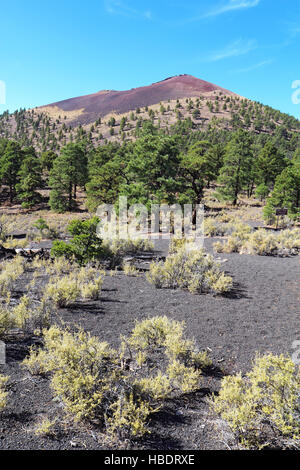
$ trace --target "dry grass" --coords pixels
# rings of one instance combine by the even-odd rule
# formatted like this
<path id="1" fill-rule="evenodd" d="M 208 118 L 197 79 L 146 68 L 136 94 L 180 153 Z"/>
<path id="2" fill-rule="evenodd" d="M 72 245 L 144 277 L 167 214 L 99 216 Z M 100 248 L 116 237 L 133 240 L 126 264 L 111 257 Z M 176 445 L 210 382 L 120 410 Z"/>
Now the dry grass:
<path id="1" fill-rule="evenodd" d="M 43 106 L 38 108 L 34 108 L 34 110 L 36 114 L 40 114 L 44 113 L 48 115 L 50 118 L 55 120 L 59 118 L 65 122 L 71 121 L 77 118 L 84 113 L 84 108 L 71 111 L 66 111 L 62 109 L 57 106 Z M 64 119 L 65 117 L 66 115 L 66 119 Z"/>

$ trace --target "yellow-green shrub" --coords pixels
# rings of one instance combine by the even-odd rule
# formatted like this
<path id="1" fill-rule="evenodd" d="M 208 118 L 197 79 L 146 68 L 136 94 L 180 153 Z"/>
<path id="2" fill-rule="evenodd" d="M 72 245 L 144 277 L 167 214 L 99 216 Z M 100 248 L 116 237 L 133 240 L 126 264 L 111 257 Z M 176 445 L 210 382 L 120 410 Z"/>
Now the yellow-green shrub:
<path id="1" fill-rule="evenodd" d="M 27 295 L 23 295 L 18 304 L 12 307 L 10 304 L 10 298 L 8 297 L 5 304 L 0 304 L 0 336 L 5 336 L 12 328 L 18 328 L 27 331 L 33 331 L 37 328 L 42 328 L 49 324 L 49 314 L 48 310 L 44 308 L 43 302 L 38 305 L 34 304 Z"/>
<path id="2" fill-rule="evenodd" d="M 0 374 L 0 411 L 6 407 L 7 401 L 8 392 L 6 390 L 6 385 L 9 378 L 10 377 L 4 376 Z"/>
<path id="3" fill-rule="evenodd" d="M 191 293 L 203 292 L 207 292 L 211 291 L 217 293 L 221 293 L 230 290 L 232 282 L 230 277 L 224 275 L 220 269 L 219 265 L 211 255 L 204 252 L 204 250 L 188 250 L 184 247 L 167 257 L 165 262 L 151 263 L 149 272 L 147 276 L 148 281 L 153 284 L 158 288 L 187 288 Z"/>
<path id="4" fill-rule="evenodd" d="M 300 414 L 299 407 L 300 385 L 300 376 L 299 369 L 290 358 L 283 355 L 277 356 L 271 354 L 263 356 L 257 356 L 251 371 L 244 377 L 240 374 L 223 378 L 219 394 L 212 401 L 213 408 L 230 426 L 236 434 L 239 440 L 247 447 L 261 447 L 268 444 L 268 438 L 276 438 L 286 437 L 294 439 L 300 439 Z M 269 433 L 265 431 L 267 425 Z"/>
<path id="5" fill-rule="evenodd" d="M 32 349 L 29 357 L 24 360 L 24 364 L 32 374 L 51 374 L 51 386 L 56 396 L 60 397 L 67 411 L 73 414 L 76 420 L 87 419 L 96 419 L 105 426 L 107 431 L 116 433 L 121 437 L 143 435 L 147 430 L 147 422 L 149 415 L 159 409 L 164 399 L 177 393 L 196 390 L 198 386 L 202 367 L 206 367 L 211 363 L 206 353 L 196 351 L 194 342 L 183 338 L 184 324 L 163 317 L 156 317 L 137 324 L 128 338 L 123 338 L 119 351 L 110 348 L 108 344 L 80 330 L 74 333 L 56 326 L 44 331 L 44 349 L 37 350 Z"/>
<path id="6" fill-rule="evenodd" d="M 26 260 L 20 256 L 16 256 L 14 259 L 2 262 L 0 265 L 0 295 L 5 296 L 10 291 L 14 284 L 17 279 L 23 274 L 25 268 Z"/>
<path id="7" fill-rule="evenodd" d="M 100 276 L 91 281 L 88 281 L 88 282 L 81 285 L 81 295 L 83 299 L 87 299 L 98 300 L 100 296 L 101 292 L 101 288 L 103 283 L 103 278 Z"/>
<path id="8" fill-rule="evenodd" d="M 222 253 L 224 249 L 224 244 L 222 242 L 218 241 L 214 243 L 213 242 L 213 247 L 214 251 L 218 253 Z"/>
<path id="9" fill-rule="evenodd" d="M 60 278 L 55 278 L 48 283 L 45 290 L 44 295 L 44 299 L 48 299 L 53 301 L 57 306 L 61 307 L 65 307 L 76 301 L 76 300 L 80 294 L 80 289 L 77 280 L 69 276 L 65 276 Z"/>
<path id="10" fill-rule="evenodd" d="M 225 252 L 227 253 L 236 252 L 254 255 L 267 256 L 284 256 L 295 255 L 300 252 L 300 233 L 298 229 L 288 230 L 284 230 L 278 233 L 268 231 L 263 229 L 251 232 L 251 233 L 239 231 L 228 237 L 227 242 L 223 243 L 217 242 L 213 245 L 216 252 Z"/>
<path id="11" fill-rule="evenodd" d="M 174 254 L 183 249 L 193 250 L 194 249 L 193 244 L 195 241 L 195 237 L 187 238 L 183 237 L 182 239 L 173 237 L 170 242 L 169 247 L 169 255 Z"/>
<path id="12" fill-rule="evenodd" d="M 219 273 L 212 270 L 213 271 L 208 271 L 206 274 L 207 281 L 209 286 L 210 286 L 214 293 L 219 294 L 221 294 L 229 291 L 232 289 L 233 283 L 232 279 L 230 276 L 226 276 L 223 272 Z"/>
<path id="13" fill-rule="evenodd" d="M 146 361 L 147 354 L 151 354 L 158 348 L 164 348 L 167 357 L 171 360 L 179 359 L 197 366 L 198 368 L 207 366 L 211 364 L 206 352 L 195 353 L 195 344 L 193 340 L 184 339 L 184 330 L 185 326 L 184 322 L 180 322 L 168 319 L 166 316 L 153 317 L 137 323 L 130 336 L 123 342 L 122 346 L 127 345 L 130 349 L 136 353 L 143 353 Z"/>
<path id="14" fill-rule="evenodd" d="M 153 251 L 154 247 L 153 243 L 146 239 L 119 239 L 119 238 L 108 242 L 104 242 L 104 245 L 108 247 L 113 254 L 117 256 L 123 256 L 127 254 L 133 253 Z"/>
<path id="15" fill-rule="evenodd" d="M 51 275 L 56 274 L 54 275 L 59 275 L 66 274 L 71 272 L 75 269 L 75 263 L 73 263 L 69 260 L 62 256 L 60 257 L 54 258 L 53 260 L 49 261 L 45 260 L 43 261 L 43 265 L 45 266 L 47 274 Z"/>
<path id="16" fill-rule="evenodd" d="M 4 247 L 8 249 L 23 248 L 25 248 L 28 244 L 28 240 L 27 238 L 23 239 L 21 239 L 7 238 L 3 244 Z"/>
<path id="17" fill-rule="evenodd" d="M 10 329 L 14 327 L 14 323 L 12 319 L 11 314 L 9 310 L 6 306 L 2 305 L 0 305 L 0 337 L 4 336 Z"/>
<path id="18" fill-rule="evenodd" d="M 20 300 L 19 304 L 15 307 L 13 308 L 12 313 L 12 317 L 15 325 L 20 328 L 24 327 L 26 322 L 30 318 L 31 314 L 31 309 L 29 309 L 30 300 L 28 296 L 24 295 Z"/>
<path id="19" fill-rule="evenodd" d="M 271 233 L 264 230 L 258 230 L 252 233 L 249 237 L 244 243 L 239 252 L 258 255 L 262 256 L 267 255 L 276 255 L 278 251 L 278 241 L 276 235 Z"/>
<path id="20" fill-rule="evenodd" d="M 211 237 L 221 236 L 225 236 L 231 235 L 237 232 L 250 233 L 252 229 L 248 224 L 244 224 L 238 217 L 234 217 L 226 215 L 222 215 L 217 217 L 209 217 L 205 218 L 204 223 L 204 235 Z"/>
<path id="21" fill-rule="evenodd" d="M 57 420 L 55 419 L 51 421 L 50 419 L 46 417 L 46 418 L 43 419 L 35 429 L 35 431 L 34 431 L 37 436 L 43 436 L 41 437 L 48 436 L 53 436 L 55 433 L 55 425 Z"/>
<path id="22" fill-rule="evenodd" d="M 84 299 L 90 299 L 97 300 L 100 295 L 103 282 L 104 271 L 100 271 L 90 266 L 80 267 L 77 265 L 72 265 L 72 272 L 66 276 L 56 276 L 47 284 L 43 298 L 46 300 L 53 300 L 58 307 L 65 307 L 76 301 L 80 296 Z"/>
<path id="23" fill-rule="evenodd" d="M 132 264 L 128 262 L 124 263 L 123 264 L 123 271 L 125 275 L 130 276 L 137 276 L 139 273 L 138 269 Z"/>
<path id="24" fill-rule="evenodd" d="M 99 413 L 103 415 L 101 404 L 104 393 L 111 390 L 111 384 L 119 373 L 117 366 L 117 356 L 115 351 L 110 348 L 106 342 L 102 342 L 81 330 L 75 333 L 53 326 L 48 330 L 44 330 L 44 349 L 37 352 L 33 350 L 29 358 L 25 359 L 24 363 L 32 373 L 52 373 L 51 385 L 56 395 L 60 396 L 67 409 L 79 420 L 86 417 L 92 418 Z"/>
<path id="25" fill-rule="evenodd" d="M 130 393 L 129 396 L 125 395 L 118 397 L 115 402 L 112 403 L 109 409 L 109 415 L 106 419 L 107 431 L 112 434 L 116 435 L 121 439 L 130 436 L 137 437 L 142 436 L 146 433 L 150 433 L 147 425 L 147 421 L 149 417 L 155 410 L 149 403 L 140 399 L 134 398 L 133 393 Z"/>

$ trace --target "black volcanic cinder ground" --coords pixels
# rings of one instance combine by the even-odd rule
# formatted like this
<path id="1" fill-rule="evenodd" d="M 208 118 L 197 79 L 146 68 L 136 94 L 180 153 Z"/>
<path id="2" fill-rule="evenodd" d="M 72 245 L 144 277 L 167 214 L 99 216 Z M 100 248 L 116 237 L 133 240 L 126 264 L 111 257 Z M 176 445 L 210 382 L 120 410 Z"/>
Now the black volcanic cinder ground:
<path id="1" fill-rule="evenodd" d="M 219 391 L 222 373 L 248 372 L 256 353 L 292 354 L 293 342 L 300 339 L 299 310 L 299 286 L 300 266 L 298 257 L 283 258 L 266 256 L 243 255 L 232 253 L 219 255 L 223 262 L 222 269 L 232 276 L 234 281 L 234 291 L 229 295 L 222 297 L 210 294 L 194 295 L 185 290 L 157 289 L 146 281 L 144 272 L 135 278 L 127 276 L 120 272 L 114 276 L 105 277 L 100 301 L 80 301 L 67 308 L 61 309 L 56 319 L 62 318 L 66 326 L 81 325 L 85 330 L 116 347 L 120 344 L 120 335 L 128 335 L 134 326 L 135 321 L 158 315 L 167 315 L 170 319 L 186 322 L 186 338 L 194 338 L 198 349 L 207 349 L 216 369 L 203 375 L 199 390 L 193 394 L 186 394 L 175 400 L 169 400 L 161 411 L 155 414 L 150 423 L 151 434 L 132 444 L 134 449 L 171 450 L 224 449 L 235 448 L 231 435 L 220 433 L 220 420 L 213 416 L 209 408 L 209 395 Z M 118 449 L 119 442 L 104 441 L 101 428 L 81 423 L 75 427 L 69 420 L 65 426 L 60 402 L 54 398 L 47 377 L 31 377 L 20 363 L 28 352 L 29 344 L 12 339 L 7 345 L 7 364 L 0 367 L 0 373 L 10 376 L 10 392 L 7 406 L 0 416 L 0 450 L 17 449 L 73 450 L 75 445 L 78 450 Z M 33 429 L 47 416 L 58 419 L 59 428 L 55 435 L 46 437 L 36 436 Z M 26 293 L 29 273 L 25 273 L 18 283 L 14 296 Z M 162 254 L 167 255 L 168 240 L 157 240 L 156 249 Z M 210 253 L 215 239 L 205 239 L 205 247 Z M 42 289 L 44 285 L 41 277 L 37 282 L 36 290 Z"/>
<path id="2" fill-rule="evenodd" d="M 218 91 L 231 95 L 233 93 L 218 86 L 200 79 L 194 77 L 190 75 L 174 76 L 148 86 L 140 87 L 125 91 L 107 90 L 92 94 L 65 100 L 48 105 L 47 107 L 57 107 L 63 111 L 70 111 L 83 110 L 83 113 L 75 120 L 84 123 L 92 122 L 100 116 L 104 116 L 112 112 L 119 113 L 125 113 L 136 108 L 153 105 L 163 101 L 199 96 L 203 93 Z"/>

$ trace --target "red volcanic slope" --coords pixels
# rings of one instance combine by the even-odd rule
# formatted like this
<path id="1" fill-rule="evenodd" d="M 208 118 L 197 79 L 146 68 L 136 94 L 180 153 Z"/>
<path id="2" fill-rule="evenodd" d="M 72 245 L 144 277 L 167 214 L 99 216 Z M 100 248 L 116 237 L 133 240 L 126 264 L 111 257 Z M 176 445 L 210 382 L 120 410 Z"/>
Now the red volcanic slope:
<path id="1" fill-rule="evenodd" d="M 79 97 L 73 98 L 50 104 L 49 107 L 57 107 L 64 111 L 73 111 L 83 109 L 83 114 L 77 117 L 76 120 L 85 123 L 91 122 L 99 117 L 112 112 L 121 113 L 125 113 L 136 108 L 153 105 L 163 101 L 182 98 L 195 97 L 207 92 L 220 91 L 226 94 L 233 94 L 231 92 L 213 84 L 189 75 L 174 76 L 148 86 L 140 87 L 125 91 L 119 91 L 109 90 Z"/>

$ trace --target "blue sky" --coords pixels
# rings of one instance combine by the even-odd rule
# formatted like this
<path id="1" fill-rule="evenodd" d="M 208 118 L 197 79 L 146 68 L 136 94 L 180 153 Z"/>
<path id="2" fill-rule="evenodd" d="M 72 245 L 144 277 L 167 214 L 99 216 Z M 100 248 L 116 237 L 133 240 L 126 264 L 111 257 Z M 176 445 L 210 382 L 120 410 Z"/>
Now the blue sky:
<path id="1" fill-rule="evenodd" d="M 0 112 L 37 106 L 105 89 L 122 90 L 149 84 L 173 75 L 187 73 L 222 86 L 251 99 L 257 100 L 300 118 L 300 106 L 292 103 L 292 83 L 300 78 L 300 0 L 151 0 L 43 0 L 12 0 L 1 4 L 0 49 L 0 80 L 6 84 L 6 104 L 0 104 Z"/>

